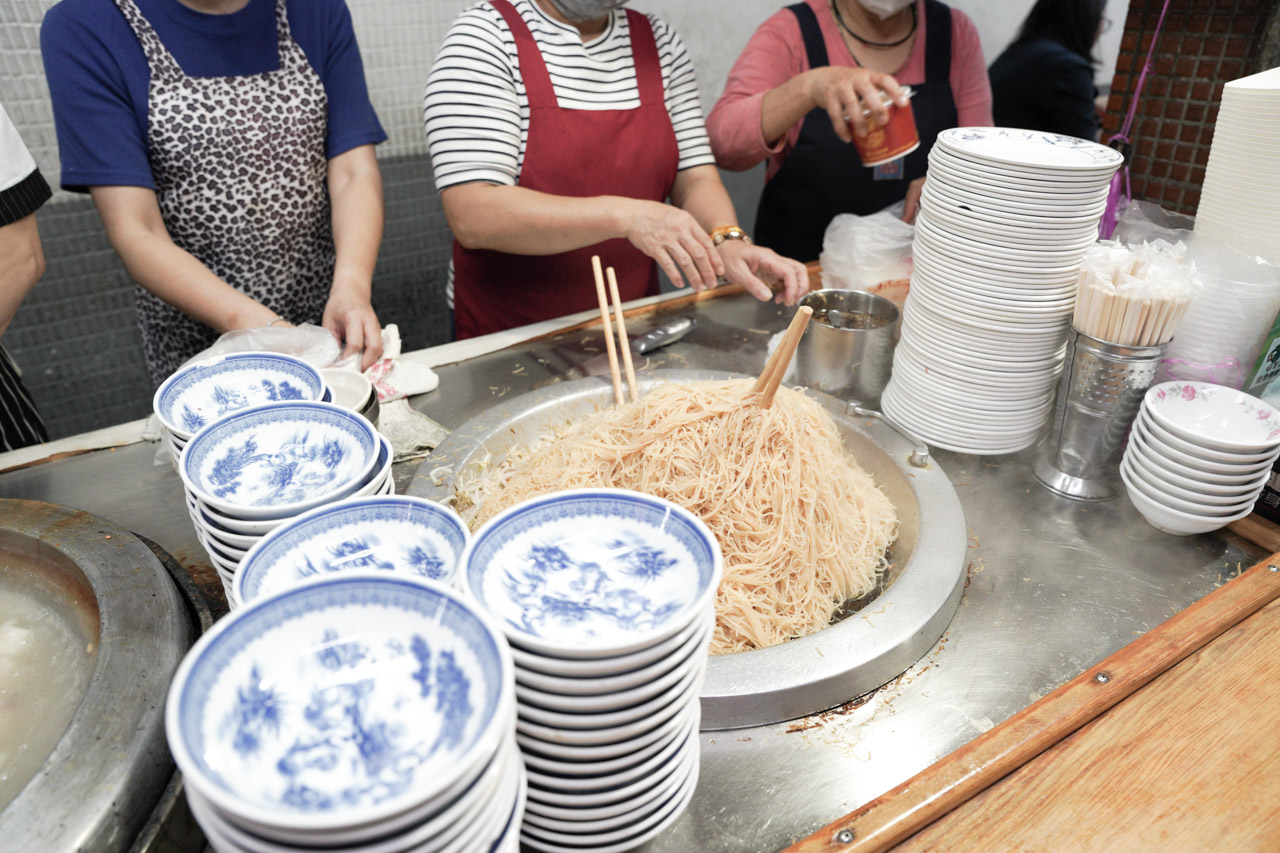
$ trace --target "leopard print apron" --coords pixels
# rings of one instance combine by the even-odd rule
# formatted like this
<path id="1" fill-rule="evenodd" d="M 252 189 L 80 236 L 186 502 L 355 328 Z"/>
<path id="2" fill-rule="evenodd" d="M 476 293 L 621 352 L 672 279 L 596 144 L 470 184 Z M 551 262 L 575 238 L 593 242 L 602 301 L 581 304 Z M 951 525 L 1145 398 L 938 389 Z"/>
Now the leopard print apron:
<path id="1" fill-rule="evenodd" d="M 133 0 L 115 0 L 142 46 L 150 69 L 148 104 L 148 149 L 161 214 L 171 239 L 225 281 L 294 323 L 320 323 L 332 279 L 334 254 L 326 176 L 327 99 L 322 82 L 291 35 L 283 0 L 275 0 L 280 68 L 272 72 L 233 77 L 187 77 Z M 144 354 L 153 383 L 157 385 L 194 354 L 211 345 L 219 334 L 138 286 L 136 297 Z"/>

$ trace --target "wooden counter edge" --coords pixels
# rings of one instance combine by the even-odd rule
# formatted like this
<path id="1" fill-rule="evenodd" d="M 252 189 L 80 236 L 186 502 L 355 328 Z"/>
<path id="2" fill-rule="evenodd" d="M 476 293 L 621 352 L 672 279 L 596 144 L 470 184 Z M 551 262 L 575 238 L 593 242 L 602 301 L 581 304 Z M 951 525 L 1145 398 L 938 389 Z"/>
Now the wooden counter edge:
<path id="1" fill-rule="evenodd" d="M 1217 637 L 1280 596 L 1280 569 L 1280 553 L 1273 554 L 1093 667 L 887 793 L 786 848 L 785 853 L 868 853 L 886 850 L 903 841 L 1066 737 Z"/>

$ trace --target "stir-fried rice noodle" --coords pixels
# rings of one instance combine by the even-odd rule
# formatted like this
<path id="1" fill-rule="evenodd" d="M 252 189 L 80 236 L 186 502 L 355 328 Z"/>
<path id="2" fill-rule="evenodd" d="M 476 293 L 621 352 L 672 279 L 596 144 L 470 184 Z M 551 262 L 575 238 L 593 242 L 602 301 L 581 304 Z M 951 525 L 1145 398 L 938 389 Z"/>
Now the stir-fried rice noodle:
<path id="1" fill-rule="evenodd" d="M 717 626 L 711 648 L 713 655 L 765 647 L 822 630 L 842 603 L 870 592 L 885 564 L 885 551 L 898 534 L 894 507 L 867 474 L 847 456 L 833 420 L 819 403 L 799 392 L 781 387 L 770 409 L 749 403 L 751 380 L 662 385 L 648 392 L 638 403 L 599 411 L 533 448 L 519 447 L 480 483 L 469 521 L 474 528 L 503 510 L 536 495 L 569 488 L 620 487 L 660 496 L 687 508 L 703 520 L 720 541 L 726 568 L 716 601 Z"/>

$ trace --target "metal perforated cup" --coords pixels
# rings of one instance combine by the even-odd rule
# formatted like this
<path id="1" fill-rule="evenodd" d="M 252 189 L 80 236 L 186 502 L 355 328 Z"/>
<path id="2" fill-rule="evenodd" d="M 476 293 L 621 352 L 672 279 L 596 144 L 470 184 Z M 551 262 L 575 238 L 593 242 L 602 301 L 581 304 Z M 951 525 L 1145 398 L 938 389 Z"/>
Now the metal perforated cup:
<path id="1" fill-rule="evenodd" d="M 1117 490 L 1110 478 L 1104 477 L 1140 407 L 1145 392 L 1150 386 L 1167 345 L 1142 347 L 1112 344 L 1072 329 L 1070 365 L 1059 387 L 1059 406 L 1047 446 L 1048 452 L 1033 466 L 1036 479 L 1052 491 L 1078 500 L 1104 500 L 1116 496 Z"/>

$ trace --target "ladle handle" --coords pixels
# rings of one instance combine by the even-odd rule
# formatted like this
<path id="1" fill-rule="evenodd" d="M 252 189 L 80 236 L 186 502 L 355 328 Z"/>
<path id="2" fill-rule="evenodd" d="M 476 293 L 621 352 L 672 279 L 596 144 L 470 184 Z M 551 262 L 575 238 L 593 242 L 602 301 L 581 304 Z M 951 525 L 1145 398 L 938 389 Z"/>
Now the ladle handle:
<path id="1" fill-rule="evenodd" d="M 882 412 L 851 403 L 850 408 L 856 415 L 864 417 L 872 417 L 880 420 L 915 446 L 907 460 L 913 467 L 922 468 L 927 467 L 930 461 L 930 450 L 926 443 L 921 440 L 891 418 Z"/>

